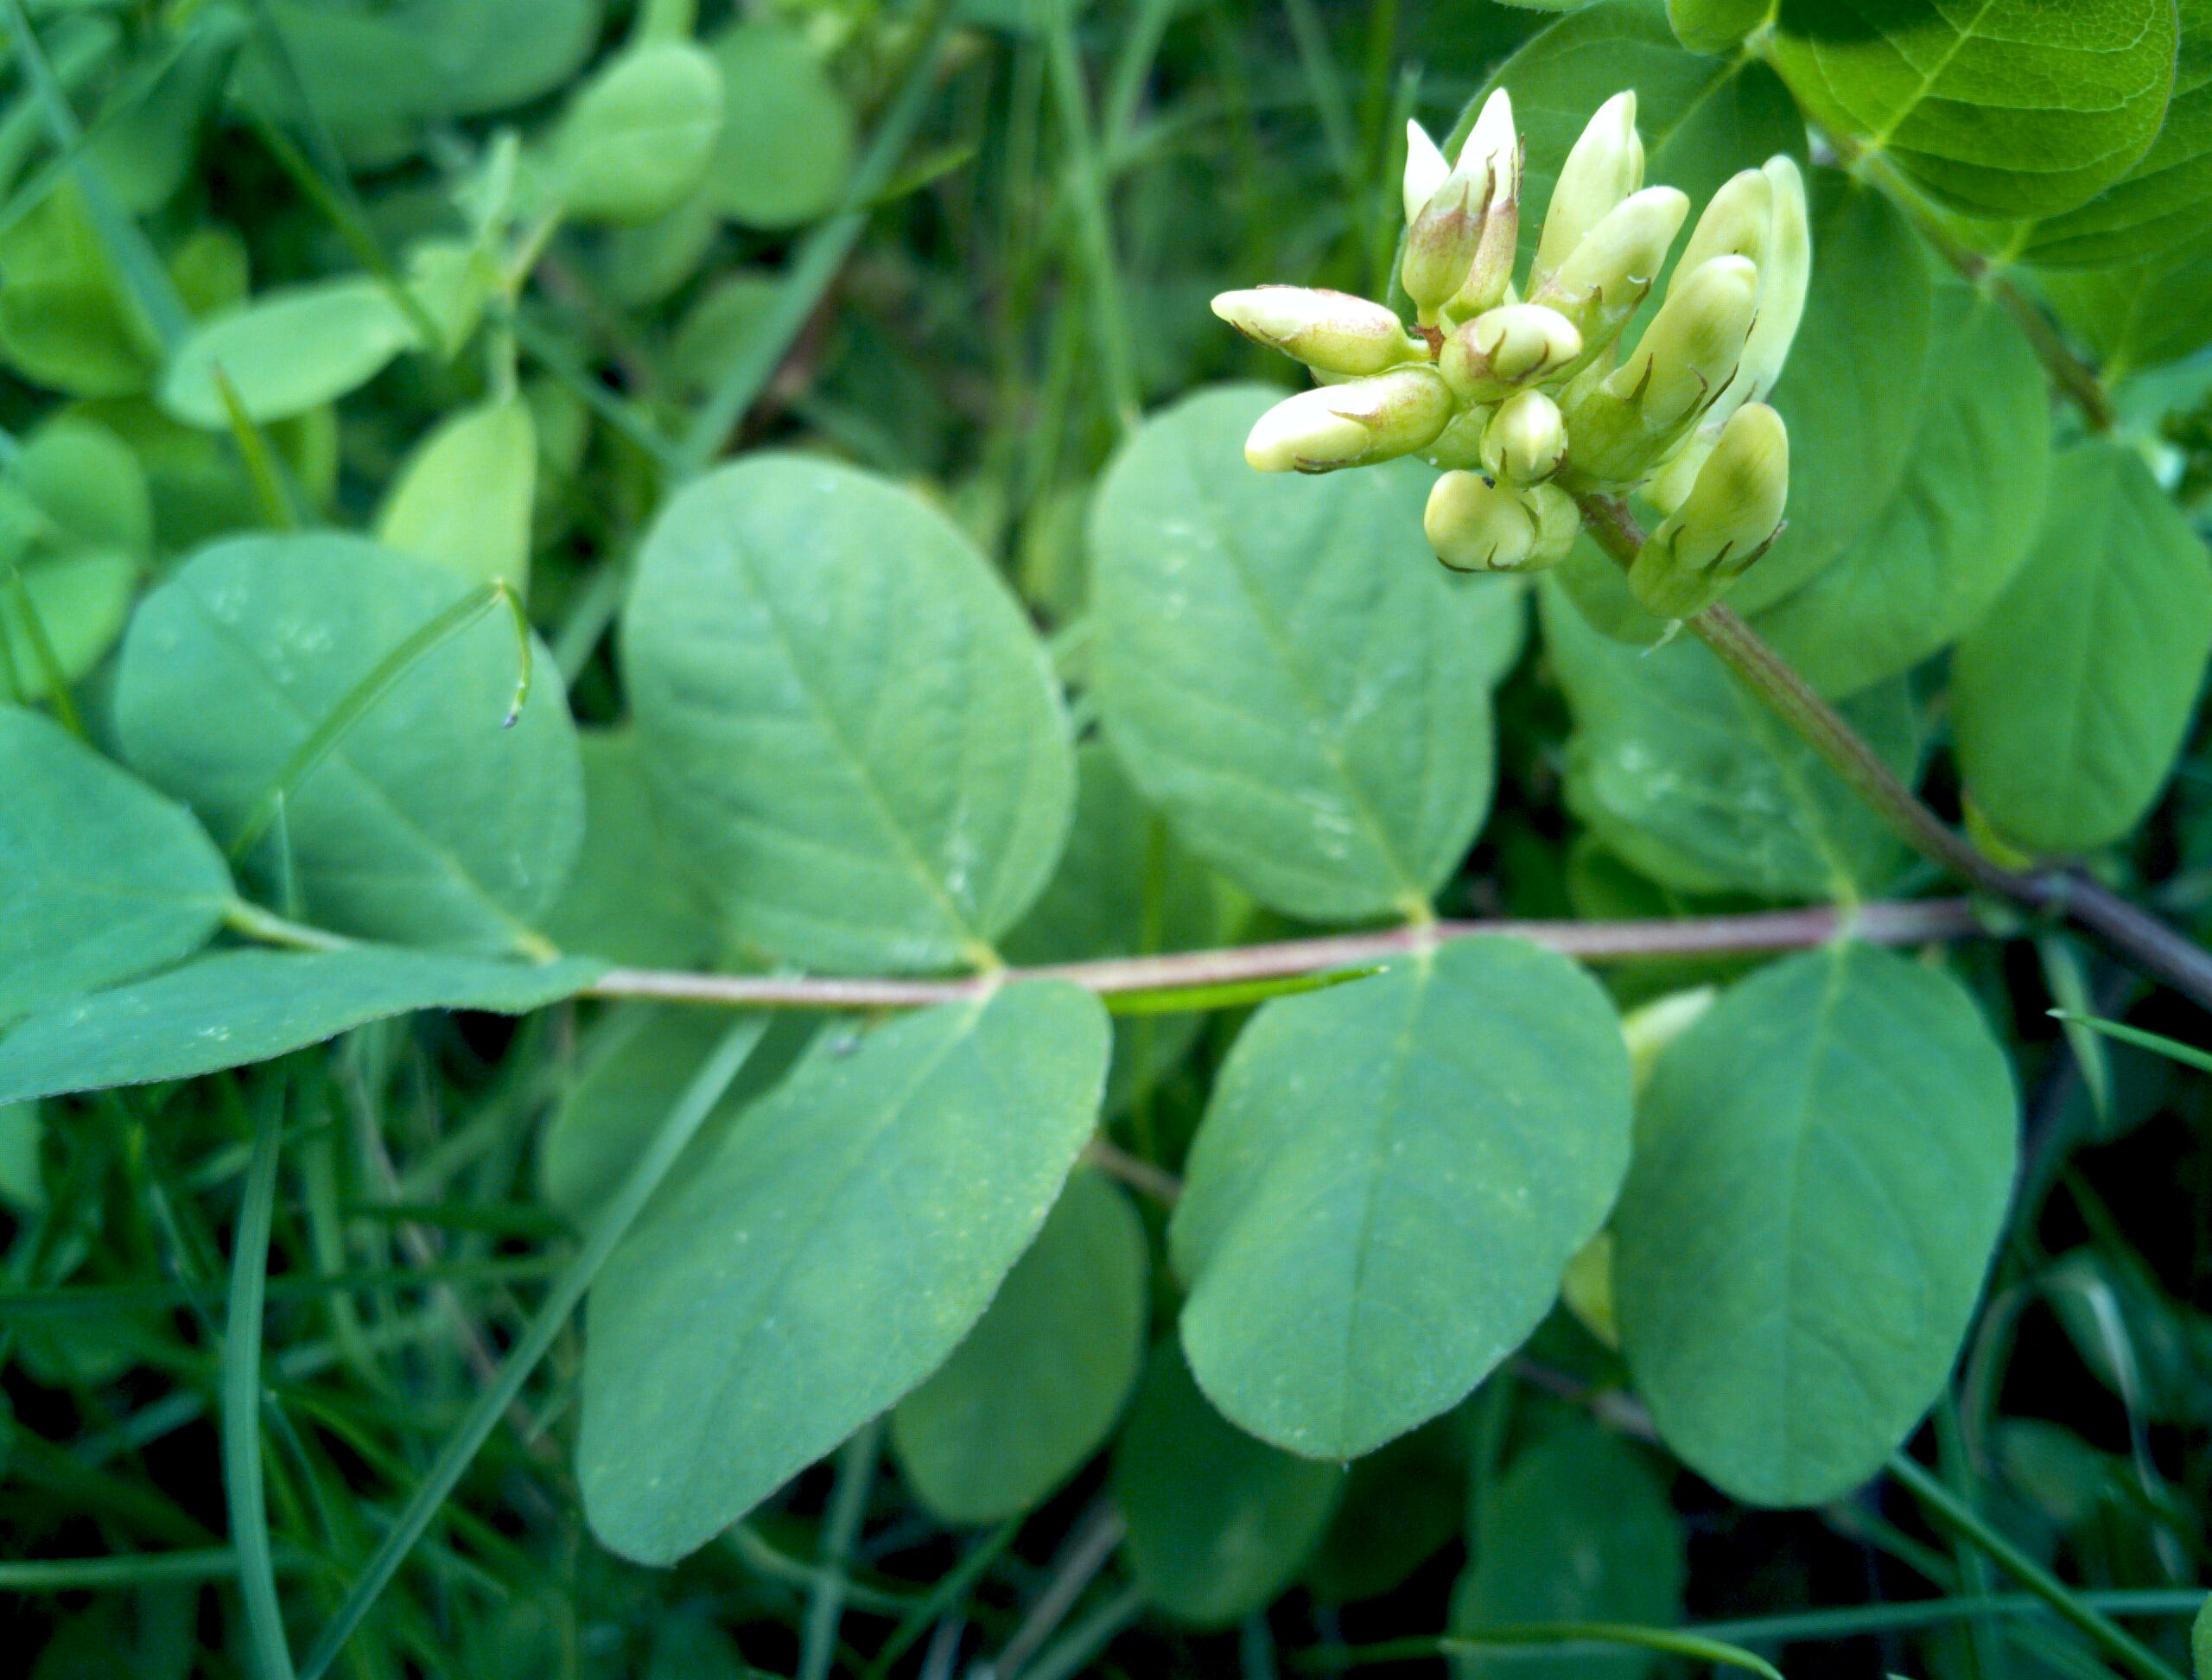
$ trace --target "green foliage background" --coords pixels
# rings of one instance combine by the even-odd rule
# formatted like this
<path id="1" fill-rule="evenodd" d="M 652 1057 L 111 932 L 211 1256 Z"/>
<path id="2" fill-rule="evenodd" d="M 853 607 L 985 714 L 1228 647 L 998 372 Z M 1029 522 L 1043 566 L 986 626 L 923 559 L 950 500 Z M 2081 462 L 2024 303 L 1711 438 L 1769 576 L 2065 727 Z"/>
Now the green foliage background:
<path id="1" fill-rule="evenodd" d="M 1274 1676 L 1390 1664 L 1478 1675 L 2183 1676 L 2212 1551 L 2212 1173 L 2201 976 L 2212 910 L 2212 759 L 2199 715 L 2212 618 L 2212 4 L 2206 0 L 0 0 L 0 1650 L 32 1677 Z M 1428 554 L 1418 461 L 1313 479 L 1248 471 L 1241 445 L 1285 374 L 1217 325 L 1210 296 L 1268 280 L 1389 292 L 1408 118 L 1458 134 L 1503 85 L 1528 143 L 1527 238 L 1588 114 L 1634 87 L 1652 179 L 1698 200 L 1777 152 L 1808 171 L 1816 265 L 1803 330 L 1774 398 L 1792 438 L 1789 528 L 1729 601 L 1880 764 L 2016 873 L 1962 903 L 1957 852 L 1914 843 L 1704 640 L 1645 616 L 1594 539 L 1544 577 L 1450 576 Z"/>

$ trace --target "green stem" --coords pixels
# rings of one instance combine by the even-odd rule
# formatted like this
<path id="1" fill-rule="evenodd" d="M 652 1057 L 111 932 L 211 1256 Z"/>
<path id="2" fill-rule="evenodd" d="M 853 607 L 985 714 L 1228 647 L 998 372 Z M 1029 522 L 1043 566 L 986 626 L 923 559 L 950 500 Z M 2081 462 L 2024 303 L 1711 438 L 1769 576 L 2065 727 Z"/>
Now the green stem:
<path id="1" fill-rule="evenodd" d="M 1936 1520 L 1973 1543 L 2002 1570 L 2119 1664 L 2144 1680 L 2185 1680 L 2185 1677 L 2008 1541 L 1937 1478 L 1901 1451 L 1891 1458 L 1888 1473 L 1913 1493 Z"/>
<path id="2" fill-rule="evenodd" d="M 293 1680 L 294 1670 L 276 1585 L 263 1478 L 260 1366 L 269 1250 L 284 1113 L 284 1083 L 280 1079 L 266 1091 L 255 1118 L 252 1154 L 235 1236 L 228 1303 L 223 1335 L 221 1434 L 224 1483 L 255 1668 L 262 1680 Z"/>
<path id="3" fill-rule="evenodd" d="M 554 1284 L 493 1379 L 480 1391 L 321 1635 L 302 1670 L 302 1680 L 321 1680 L 445 1501 L 564 1328 L 585 1293 L 745 1065 L 766 1028 L 767 1016 L 752 1014 L 735 1021 L 685 1090 L 618 1189 L 595 1217 L 582 1250 Z"/>
<path id="4" fill-rule="evenodd" d="M 1692 630 L 1846 782 L 1914 849 L 1972 886 L 2038 913 L 2056 913 L 2071 920 L 2146 975 L 2153 976 L 2208 1010 L 2212 1009 L 2212 953 L 2079 872 L 2018 873 L 1996 864 L 1924 805 L 1826 700 L 1741 618 L 1726 606 L 1713 606 L 1688 620 Z M 1587 494 L 1578 498 L 1590 534 L 1624 568 L 1630 563 L 1645 537 L 1624 500 L 1616 497 Z"/>
<path id="5" fill-rule="evenodd" d="M 1141 404 L 1105 188 L 1100 168 L 1089 99 L 1073 34 L 1073 5 L 1063 3 L 1050 7 L 1052 21 L 1048 41 L 1048 69 L 1071 168 L 1072 191 L 1105 386 L 1118 423 L 1125 431 L 1135 427 Z"/>

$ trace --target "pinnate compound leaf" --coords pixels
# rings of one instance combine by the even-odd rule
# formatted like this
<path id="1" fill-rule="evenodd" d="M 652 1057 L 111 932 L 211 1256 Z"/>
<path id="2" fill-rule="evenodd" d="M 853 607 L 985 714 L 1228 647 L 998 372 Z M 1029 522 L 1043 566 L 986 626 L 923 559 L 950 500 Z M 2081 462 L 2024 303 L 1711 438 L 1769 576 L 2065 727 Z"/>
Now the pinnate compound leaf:
<path id="1" fill-rule="evenodd" d="M 219 855 L 194 818 L 40 716 L 11 706 L 0 712 L 0 1020 L 175 962 L 199 948 L 214 932 L 232 896 L 231 877 Z"/>
<path id="2" fill-rule="evenodd" d="M 1156 1345 L 1115 1452 L 1113 1486 L 1128 1528 L 1126 1553 L 1151 1605 L 1170 1617 L 1201 1626 L 1223 1626 L 1266 1606 L 1295 1578 L 1319 1544 L 1342 1496 L 1345 1478 L 1341 1467 L 1284 1454 L 1235 1428 L 1217 1412 L 1194 1384 L 1174 1338 Z"/>
<path id="3" fill-rule="evenodd" d="M 1092 511 L 1094 673 L 1109 740 L 1140 790 L 1165 811 L 1190 850 L 1270 906 L 1300 917 L 1342 921 L 1418 910 L 1460 861 L 1489 805 L 1494 752 L 1487 690 L 1520 633 L 1521 601 L 1510 580 L 1452 577 L 1436 565 L 1420 523 L 1431 471 L 1410 461 L 1312 479 L 1253 473 L 1241 455 L 1249 428 L 1281 391 L 1244 385 L 1203 391 L 1150 418 L 1110 466 Z"/>
<path id="4" fill-rule="evenodd" d="M 1907 856 L 1888 825 L 1702 643 L 1687 635 L 1649 650 L 1624 645 L 1595 631 L 1555 588 L 1541 596 L 1547 646 L 1577 725 L 1566 748 L 1568 805 L 1613 853 L 1661 885 L 1685 893 L 1741 892 L 1769 899 L 1846 899 L 1877 891 L 1897 875 Z M 1900 677 L 1843 703 L 1847 719 L 1908 784 L 1916 780 L 1921 731 L 1909 684 Z"/>
<path id="5" fill-rule="evenodd" d="M 379 1019 L 434 1008 L 520 1015 L 575 995 L 603 973 L 603 965 L 575 958 L 536 965 L 376 946 L 357 946 L 323 953 L 235 949 L 200 956 L 154 977 L 47 1006 L 0 1035 L 0 1104 L 62 1093 L 187 1079 L 271 1059 Z"/>
<path id="6" fill-rule="evenodd" d="M 1840 137 L 1879 149 L 1924 189 L 1971 215 L 2018 218 L 2055 215 L 2082 204 L 2136 165 L 2158 136 L 2175 78 L 2177 28 L 2171 0 L 1783 0 L 1771 43 L 1774 62 L 1815 121 Z"/>
<path id="7" fill-rule="evenodd" d="M 1959 646 L 1953 664 L 1956 748 L 1970 794 L 1983 817 L 2014 844 L 2044 852 L 2082 852 L 2125 836 L 2154 801 L 2184 741 L 2212 648 L 2212 555 L 2132 448 L 2091 439 L 2056 457 L 2043 531 L 2006 593 Z"/>
<path id="8" fill-rule="evenodd" d="M 536 646 L 530 695 L 512 728 L 503 728 L 518 678 L 516 631 L 505 613 L 492 608 L 406 668 L 289 792 L 280 815 L 250 852 L 250 875 L 297 891 L 300 914 L 319 926 L 365 938 L 480 951 L 513 949 L 560 887 L 575 856 L 582 828 L 582 780 L 574 728 L 550 655 Z M 327 533 L 239 537 L 205 548 L 142 603 L 126 637 L 116 693 L 116 723 L 126 760 L 150 781 L 192 805 L 219 843 L 230 846 L 282 781 L 302 744 L 356 697 L 393 652 L 470 593 L 451 574 L 353 537 Z"/>
<path id="9" fill-rule="evenodd" d="M 1032 1245 L 1007 1276 L 988 1309 L 945 1364 L 892 1411 L 890 1440 L 906 1478 L 925 1505 L 947 1522 L 985 1524 L 1016 1515 L 1039 1503 L 1103 1445 L 1136 1380 L 1144 1353 L 1148 1305 L 1144 1229 L 1122 1192 L 1094 1172 L 1077 1171 Z"/>
<path id="10" fill-rule="evenodd" d="M 2037 530 L 2048 474 L 2050 398 L 2041 364 L 2002 307 L 1955 285 L 1938 293 L 1929 361 L 1904 474 L 1862 531 L 1805 585 L 1755 616 L 1754 626 L 1814 686 L 1832 697 L 1845 697 L 1904 672 L 1954 641 L 1980 619 L 2004 591 Z"/>
<path id="11" fill-rule="evenodd" d="M 628 50 L 603 67 L 579 88 L 553 139 L 553 166 L 564 208 L 577 220 L 639 224 L 673 209 L 700 183 L 723 123 L 723 85 L 716 63 L 705 51 L 686 41 L 656 40 Z"/>
<path id="12" fill-rule="evenodd" d="M 1567 1422 L 1515 1459 L 1478 1506 L 1470 1543 L 1474 1560 L 1454 1587 L 1450 1620 L 1454 1632 L 1504 1624 L 1557 1621 L 1673 1626 L 1680 1620 L 1686 1563 L 1681 1528 L 1650 1455 L 1615 1433 L 1586 1421 Z M 1455 1651 L 1452 1668 L 1463 1680 L 1637 1680 L 1658 1666 L 1658 1653 L 1630 1646 L 1564 1653 L 1523 1647 Z"/>
<path id="13" fill-rule="evenodd" d="M 180 421 L 210 430 L 226 430 L 231 423 L 219 380 L 226 379 L 248 418 L 257 423 L 288 418 L 339 398 L 366 383 L 402 352 L 421 347 L 420 330 L 384 285 L 365 276 L 308 282 L 264 294 L 201 324 L 188 337 L 163 371 L 159 394 L 163 409 Z"/>
<path id="14" fill-rule="evenodd" d="M 1191 1291 L 1180 1323 L 1183 1342 L 1199 1386 L 1236 1425 L 1283 1449 L 1331 1460 L 1355 1458 L 1453 1405 L 1527 1337 L 1550 1308 L 1567 1261 L 1602 1225 L 1626 1169 L 1632 1107 L 1629 1063 L 1615 1010 L 1598 983 L 1565 958 L 1510 939 L 1458 939 L 1356 983 L 1268 1002 L 1245 1028 L 1224 1067 L 1188 1161 L 1185 1190 L 1171 1228 L 1171 1256 Z"/>
<path id="15" fill-rule="evenodd" d="M 1614 1295 L 1624 1354 L 1664 1441 L 1697 1472 L 1734 1497 L 1761 1505 L 1809 1505 L 1838 1497 L 1874 1473 L 1941 1390 L 1972 1314 L 2007 1206 L 2016 1154 L 2014 1091 L 2009 1062 L 1965 990 L 1936 970 L 1871 947 L 1842 945 L 1781 961 L 1735 987 L 1662 1053 L 1639 1106 L 1635 1161 L 1615 1219 Z"/>
<path id="16" fill-rule="evenodd" d="M 1027 983 L 896 1020 L 853 1046 L 820 1042 L 781 1087 L 747 1111 L 712 1156 L 650 1211 L 608 1263 L 589 1299 L 579 1469 L 588 1518 L 605 1544 L 639 1562 L 669 1563 L 710 1539 L 940 1365 L 973 1327 L 1042 1224 L 1096 1123 L 1108 1052 L 1108 1018 L 1095 996 L 1061 983 Z"/>
<path id="17" fill-rule="evenodd" d="M 760 454 L 698 480 L 669 503 L 645 543 L 622 632 L 632 708 L 662 807 L 728 914 L 733 932 L 772 953 L 820 968 L 930 970 L 975 960 L 1043 888 L 1063 846 L 1073 804 L 1074 767 L 1065 712 L 1041 645 L 986 560 L 948 519 L 904 490 L 854 468 L 797 455 Z"/>

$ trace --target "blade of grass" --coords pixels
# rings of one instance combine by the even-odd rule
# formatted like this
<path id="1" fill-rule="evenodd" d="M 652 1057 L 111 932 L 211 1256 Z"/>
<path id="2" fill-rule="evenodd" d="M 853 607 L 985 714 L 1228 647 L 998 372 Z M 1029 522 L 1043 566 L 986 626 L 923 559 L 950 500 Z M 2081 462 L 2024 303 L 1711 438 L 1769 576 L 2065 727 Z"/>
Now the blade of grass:
<path id="1" fill-rule="evenodd" d="M 467 594 L 405 638 L 371 670 L 300 743 L 249 811 L 229 845 L 232 859 L 242 858 L 264 834 L 283 801 L 343 738 L 418 663 L 502 601 L 512 604 L 512 592 L 505 582 L 497 582 Z M 521 640 L 523 663 L 516 701 L 505 721 L 512 724 L 529 682 L 529 645 L 525 633 Z"/>
<path id="2" fill-rule="evenodd" d="M 682 476 L 684 469 L 679 451 L 636 407 L 590 374 L 561 339 L 540 328 L 524 310 L 504 311 L 495 306 L 491 318 L 512 333 L 517 344 L 570 393 L 671 476 Z"/>
<path id="3" fill-rule="evenodd" d="M 1109 1013 L 1117 1015 L 1138 1016 L 1241 1009 L 1279 996 L 1329 989 L 1382 972 L 1382 964 L 1370 964 L 1285 977 L 1114 994 L 1106 1002 Z"/>
<path id="4" fill-rule="evenodd" d="M 585 1244 L 552 1286 L 523 1334 L 439 1453 L 427 1474 L 316 1641 L 301 1672 L 302 1680 L 321 1680 L 461 1478 L 476 1454 L 550 1349 L 591 1283 L 748 1060 L 766 1028 L 769 1017 L 756 1013 L 734 1023 L 683 1093 L 620 1186 L 592 1223 Z"/>
<path id="5" fill-rule="evenodd" d="M 270 1242 L 285 1110 L 286 1081 L 280 1076 L 264 1086 L 254 1116 L 253 1149 L 235 1236 L 221 1358 L 221 1430 L 223 1474 L 232 1544 L 236 1549 L 254 1670 L 264 1680 L 292 1680 L 295 1674 L 276 1584 L 264 1489 L 261 1354 Z"/>
<path id="6" fill-rule="evenodd" d="M 859 1530 L 875 1480 L 880 1454 L 882 1422 L 880 1417 L 861 1427 L 841 1451 L 834 1488 L 825 1521 L 804 1627 L 798 1680 L 827 1680 L 837 1648 L 837 1635 L 848 1589 L 844 1567 Z"/>
<path id="7" fill-rule="evenodd" d="M 2034 942 L 2047 990 L 2056 1008 L 2052 1013 L 2058 1018 L 2088 1092 L 2099 1128 L 2107 1127 L 2111 1118 L 2111 1093 L 2108 1060 L 2094 1029 L 2088 1026 L 2084 1018 L 2095 1014 L 2080 954 L 2072 940 L 2055 932 L 2037 938 Z"/>
<path id="8" fill-rule="evenodd" d="M 1708 1637 L 1748 1645 L 1777 1645 L 1910 1631 L 1983 1617 L 2018 1620 L 2051 1613 L 2049 1601 L 2028 1593 L 1940 1599 L 1920 1603 L 1878 1604 L 1704 1624 L 1697 1630 Z M 2085 1605 L 2109 1614 L 2181 1618 L 2193 1615 L 2206 1601 L 2206 1594 L 2196 1588 L 2087 1593 L 2078 1595 Z"/>
<path id="9" fill-rule="evenodd" d="M 2067 1009 L 2052 1009 L 2049 1015 L 2064 1023 L 2075 1024 L 2111 1039 L 2152 1052 L 2196 1070 L 2212 1072 L 2212 1053 L 2171 1038 L 2089 1014 Z"/>
<path id="10" fill-rule="evenodd" d="M 1354 1646 L 1329 1646 L 1299 1653 L 1292 1665 L 1307 1671 L 1338 1671 L 1377 1665 L 1433 1660 L 1440 1656 L 1496 1650 L 1524 1650 L 1562 1646 L 1630 1646 L 1751 1671 L 1770 1680 L 1785 1680 L 1777 1670 L 1754 1653 L 1698 1630 L 1674 1630 L 1641 1626 L 1576 1622 L 1497 1625 L 1448 1635 L 1400 1639 Z"/>
<path id="11" fill-rule="evenodd" d="M 1891 1475 L 1910 1491 L 1936 1521 L 1978 1546 L 2002 1572 L 2050 1606 L 2051 1609 L 2122 1667 L 2145 1680 L 2186 1680 L 2178 1671 L 2007 1540 L 1932 1473 L 1901 1451 L 1891 1457 L 1888 1467 Z"/>
<path id="12" fill-rule="evenodd" d="M 174 283 L 144 232 L 117 204 L 97 170 L 80 150 L 84 133 L 63 86 L 31 25 L 22 0 L 0 0 L 0 15 L 57 150 L 73 156 L 70 169 L 83 197 L 96 238 L 167 354 L 172 354 L 191 330 L 190 316 Z"/>
<path id="13" fill-rule="evenodd" d="M 275 531 L 297 530 L 304 523 L 297 488 L 268 443 L 266 436 L 245 409 L 226 371 L 219 365 L 212 369 L 234 442 L 245 465 L 265 523 Z"/>
<path id="14" fill-rule="evenodd" d="M 1051 5 L 1047 66 L 1068 160 L 1077 228 L 1088 286 L 1104 390 L 1122 430 L 1134 429 L 1141 404 L 1105 186 L 1101 172 L 1090 101 L 1074 35 L 1072 4 Z"/>
<path id="15" fill-rule="evenodd" d="M 1018 1533 L 1021 1524 L 1019 1518 L 1006 1522 L 969 1549 L 932 1588 L 925 1599 L 911 1609 L 875 1654 L 863 1680 L 881 1680 L 931 1626 L 941 1620 L 952 1605 L 963 1599 L 982 1572 L 1002 1554 Z"/>
<path id="16" fill-rule="evenodd" d="M 396 1266 L 287 1275 L 270 1280 L 264 1293 L 268 1300 L 308 1299 L 325 1294 L 461 1283 L 499 1285 L 541 1279 L 556 1270 L 553 1263 L 534 1256 L 448 1262 L 432 1267 Z M 164 1282 L 64 1285 L 0 1292 L 0 1317 L 16 1318 L 40 1316 L 70 1317 L 90 1312 L 141 1312 L 191 1307 L 214 1298 L 187 1281 Z"/>
<path id="17" fill-rule="evenodd" d="M 924 114 L 937 69 L 940 46 L 955 13 L 950 0 L 932 0 L 904 80 L 880 121 L 867 151 L 847 186 L 842 209 L 814 227 L 800 242 L 770 303 L 693 418 L 677 452 L 679 476 L 693 476 L 710 463 L 760 393 L 837 273 L 865 227 L 868 206 L 895 175 Z"/>
<path id="18" fill-rule="evenodd" d="M 139 111 L 161 82 L 190 49 L 200 44 L 200 32 L 228 32 L 232 27 L 222 11 L 206 9 L 156 56 L 137 63 L 103 99 L 101 111 L 82 129 L 76 142 L 54 152 L 16 186 L 0 208 L 0 235 L 4 235 L 47 199 L 64 175 L 73 172 L 78 158 L 124 118 Z M 107 58 L 113 41 L 87 34 L 60 43 L 49 56 L 58 85 L 67 99 Z M 0 134 L 0 179 L 15 179 L 16 161 L 36 143 L 27 132 L 20 143 L 12 133 Z M 35 127 L 41 124 L 42 112 L 35 100 L 14 108 L 0 128 L 10 129 L 19 121 Z"/>
<path id="19" fill-rule="evenodd" d="M 28 1594 L 130 1589 L 152 1583 L 219 1581 L 237 1575 L 240 1564 L 237 1548 L 226 1546 L 84 1557 L 0 1561 L 0 1591 Z M 272 1564 L 279 1569 L 294 1570 L 315 1566 L 312 1559 L 289 1551 L 272 1554 Z"/>
<path id="20" fill-rule="evenodd" d="M 90 739 L 67 684 L 57 655 L 18 566 L 10 564 L 6 570 L 5 589 L 44 688 L 44 697 L 60 725 L 81 741 Z M 9 674 L 11 686 L 20 692 L 11 659 Z M 7 640 L 6 626 L 0 622 L 0 642 Z"/>
<path id="21" fill-rule="evenodd" d="M 1147 1596 L 1141 1588 L 1131 1584 L 1073 1623 L 1025 1672 L 1023 1680 L 1068 1680 L 1088 1669 L 1093 1660 L 1122 1629 L 1136 1620 L 1144 1608 Z"/>
<path id="22" fill-rule="evenodd" d="M 446 335 L 384 250 L 356 201 L 334 186 L 268 117 L 250 104 L 243 107 L 247 124 L 270 157 L 320 213 L 416 328 L 426 350 L 442 352 Z M 268 33 L 275 39 L 282 39 L 272 28 Z"/>

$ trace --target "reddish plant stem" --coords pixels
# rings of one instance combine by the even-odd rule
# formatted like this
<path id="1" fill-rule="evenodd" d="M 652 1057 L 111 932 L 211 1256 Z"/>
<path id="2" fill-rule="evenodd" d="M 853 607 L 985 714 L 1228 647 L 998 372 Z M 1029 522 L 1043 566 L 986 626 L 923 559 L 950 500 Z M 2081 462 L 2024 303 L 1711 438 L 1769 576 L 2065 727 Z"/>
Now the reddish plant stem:
<path id="1" fill-rule="evenodd" d="M 1688 620 L 1692 630 L 1914 849 L 1974 888 L 2034 912 L 2069 920 L 2143 974 L 2160 981 L 2208 1010 L 2212 1010 L 2212 952 L 2076 869 L 2015 872 L 1991 860 L 1920 800 L 1825 699 L 1737 614 L 1716 604 Z M 1624 568 L 1633 559 L 1644 534 L 1621 498 L 1592 495 L 1579 498 L 1589 530 L 1605 551 Z"/>
<path id="2" fill-rule="evenodd" d="M 595 996 L 648 998 L 760 1009 L 848 1009 L 915 1008 L 971 998 L 1011 981 L 1049 978 L 1067 981 L 1103 996 L 1200 989 L 1299 977 L 1382 961 L 1457 939 L 1487 933 L 1518 938 L 1589 962 L 1655 957 L 1769 952 L 1817 946 L 1844 934 L 1875 944 L 1912 945 L 1971 937 L 1984 931 L 1969 904 L 1961 900 L 1877 902 L 1846 911 L 1827 907 L 1719 916 L 1624 921 L 1452 921 L 1405 926 L 1372 932 L 1184 953 L 1010 969 L 987 975 L 938 979 L 734 976 L 636 969 L 613 969 L 588 990 Z"/>

